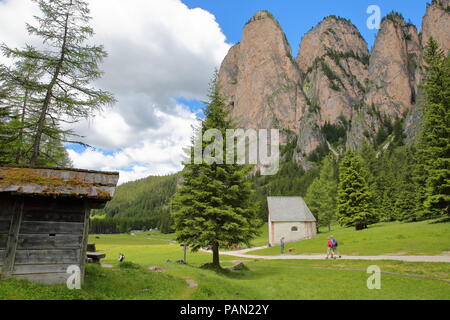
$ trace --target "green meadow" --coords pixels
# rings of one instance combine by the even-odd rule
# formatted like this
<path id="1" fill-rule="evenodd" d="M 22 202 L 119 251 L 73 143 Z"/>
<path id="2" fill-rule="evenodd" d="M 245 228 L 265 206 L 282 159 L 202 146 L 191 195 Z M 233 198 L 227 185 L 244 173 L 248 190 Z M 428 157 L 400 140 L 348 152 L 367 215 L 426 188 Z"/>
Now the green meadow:
<path id="1" fill-rule="evenodd" d="M 108 256 L 101 262 L 109 268 L 91 264 L 87 266 L 86 281 L 81 290 L 68 290 L 63 285 L 47 286 L 11 279 L 0 280 L 0 299 L 97 299 L 104 300 L 127 299 L 131 300 L 140 299 L 229 299 L 233 300 L 250 299 L 274 299 L 278 300 L 293 299 L 365 299 L 369 300 L 388 299 L 450 299 L 450 265 L 446 263 L 413 263 L 394 261 L 364 261 L 328 260 L 314 261 L 245 259 L 226 256 L 221 257 L 223 267 L 230 267 L 242 261 L 246 266 L 245 270 L 235 271 L 225 270 L 221 272 L 203 269 L 202 265 L 211 261 L 211 254 L 201 252 L 187 254 L 188 264 L 184 266 L 175 262 L 183 257 L 183 251 L 179 244 L 174 242 L 173 236 L 154 232 L 149 233 L 110 235 L 90 235 L 90 242 L 95 242 L 98 251 L 105 252 Z M 418 253 L 439 254 L 448 249 L 449 224 L 403 224 L 392 223 L 373 226 L 367 233 L 337 228 L 332 231 L 340 241 L 342 252 L 357 254 L 382 254 L 401 252 L 396 248 L 408 246 L 412 241 L 410 237 L 414 232 L 424 240 L 434 238 L 434 245 L 421 245 L 417 251 L 404 254 Z M 382 269 L 381 290 L 368 290 L 366 283 L 368 278 L 367 267 L 375 264 Z M 323 252 L 323 241 L 328 234 L 320 234 L 318 238 L 292 245 L 302 248 L 309 248 L 310 253 Z M 383 245 L 378 251 L 372 245 L 371 231 L 376 234 Z M 263 245 L 266 240 L 263 235 L 254 241 L 253 245 Z M 118 259 L 119 253 L 125 253 L 125 262 L 119 264 Z M 160 272 L 151 271 L 148 267 L 158 267 Z M 277 248 L 269 249 L 277 253 Z M 271 253 L 263 250 L 265 254 Z M 193 285 L 189 286 L 187 280 Z"/>
<path id="2" fill-rule="evenodd" d="M 327 237 L 332 235 L 338 240 L 340 253 L 347 255 L 369 256 L 372 255 L 436 255 L 450 253 L 450 222 L 440 223 L 437 221 L 424 221 L 413 223 L 403 223 L 399 222 L 381 223 L 370 225 L 368 229 L 357 231 L 352 228 L 333 227 L 331 231 L 323 230 L 327 232 L 319 233 L 316 238 L 287 245 L 287 248 L 295 248 L 297 254 L 317 254 L 326 252 L 327 244 Z M 280 248 L 276 246 L 271 248 L 254 251 L 250 254 L 263 255 L 280 255 Z"/>

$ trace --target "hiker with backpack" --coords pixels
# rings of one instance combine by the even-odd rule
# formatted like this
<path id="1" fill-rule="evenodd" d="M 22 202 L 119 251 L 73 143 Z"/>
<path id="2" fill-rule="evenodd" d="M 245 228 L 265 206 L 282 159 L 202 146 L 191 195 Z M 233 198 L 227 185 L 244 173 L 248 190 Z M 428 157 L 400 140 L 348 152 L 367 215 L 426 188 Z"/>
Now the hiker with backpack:
<path id="1" fill-rule="evenodd" d="M 334 236 L 331 236 L 332 246 L 332 250 L 334 254 L 335 258 L 336 257 L 338 256 L 340 258 L 341 258 L 340 251 L 339 253 L 338 246 L 338 242 Z"/>

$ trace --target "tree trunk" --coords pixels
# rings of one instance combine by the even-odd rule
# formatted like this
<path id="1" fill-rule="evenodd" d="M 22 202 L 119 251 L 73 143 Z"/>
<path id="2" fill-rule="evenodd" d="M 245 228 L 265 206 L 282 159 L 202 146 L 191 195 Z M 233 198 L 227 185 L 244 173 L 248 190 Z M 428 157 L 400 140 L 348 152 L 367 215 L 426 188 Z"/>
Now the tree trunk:
<path id="1" fill-rule="evenodd" d="M 32 155 L 30 161 L 30 166 L 35 166 L 39 156 L 40 152 L 40 146 L 44 127 L 51 101 L 53 93 L 53 89 L 58 79 L 63 64 L 65 60 L 65 54 L 67 42 L 68 26 L 70 14 L 69 11 L 67 11 L 64 29 L 64 35 L 63 42 L 61 47 L 61 51 L 60 58 L 56 67 L 51 81 L 48 86 L 45 99 L 43 104 L 37 126 L 35 138 L 33 144 L 32 151 Z"/>
<path id="2" fill-rule="evenodd" d="M 214 266 L 219 268 L 221 267 L 220 264 L 219 249 L 219 245 L 216 241 L 212 246 L 213 258 L 213 264 Z"/>
<path id="3" fill-rule="evenodd" d="M 368 227 L 363 223 L 357 223 L 355 226 L 355 230 L 358 231 L 366 229 Z"/>
<path id="4" fill-rule="evenodd" d="M 24 130 L 25 116 L 27 105 L 29 92 L 27 88 L 25 91 L 23 104 L 22 107 L 21 121 L 20 123 L 21 127 L 20 128 L 18 137 L 19 143 L 19 147 L 16 154 L 16 164 L 19 165 L 22 159 L 23 151 L 23 134 Z"/>

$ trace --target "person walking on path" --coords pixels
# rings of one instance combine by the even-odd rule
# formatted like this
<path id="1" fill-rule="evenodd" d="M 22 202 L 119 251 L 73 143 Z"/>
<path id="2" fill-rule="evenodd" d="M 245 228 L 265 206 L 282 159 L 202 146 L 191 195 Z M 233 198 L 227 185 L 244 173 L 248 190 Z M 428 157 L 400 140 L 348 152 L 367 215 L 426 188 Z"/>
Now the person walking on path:
<path id="1" fill-rule="evenodd" d="M 285 254 L 284 253 L 285 242 L 285 238 L 283 236 L 280 240 L 281 248 L 281 255 Z"/>
<path id="2" fill-rule="evenodd" d="M 327 254 L 326 259 L 329 259 L 330 255 L 331 255 L 332 260 L 333 258 L 333 243 L 330 236 L 329 238 L 328 236 L 327 241 L 328 239 L 327 244 Z"/>
<path id="3" fill-rule="evenodd" d="M 332 246 L 332 250 L 333 252 L 335 257 L 337 257 L 341 258 L 341 255 L 338 249 L 338 242 L 333 235 L 332 237 L 331 235 Z"/>

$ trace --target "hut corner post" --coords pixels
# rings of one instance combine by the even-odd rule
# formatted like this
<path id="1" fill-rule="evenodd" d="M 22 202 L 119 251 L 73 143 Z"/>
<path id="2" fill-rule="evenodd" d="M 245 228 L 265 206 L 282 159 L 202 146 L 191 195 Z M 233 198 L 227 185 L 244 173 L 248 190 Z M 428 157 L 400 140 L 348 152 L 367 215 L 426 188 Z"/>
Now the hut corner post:
<path id="1" fill-rule="evenodd" d="M 89 204 L 87 200 L 84 200 L 84 222 L 83 235 L 80 253 L 80 262 L 81 280 L 81 284 L 85 283 L 84 282 L 85 276 L 85 272 L 86 256 L 88 240 L 89 233 L 90 215 L 90 208 Z"/>
<path id="2" fill-rule="evenodd" d="M 8 237 L 2 273 L 4 277 L 9 277 L 13 272 L 17 246 L 18 242 L 19 234 L 22 218 L 23 213 L 24 201 L 23 196 L 15 200 L 12 214 L 12 219 L 9 232 Z"/>

